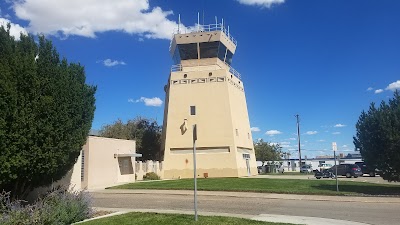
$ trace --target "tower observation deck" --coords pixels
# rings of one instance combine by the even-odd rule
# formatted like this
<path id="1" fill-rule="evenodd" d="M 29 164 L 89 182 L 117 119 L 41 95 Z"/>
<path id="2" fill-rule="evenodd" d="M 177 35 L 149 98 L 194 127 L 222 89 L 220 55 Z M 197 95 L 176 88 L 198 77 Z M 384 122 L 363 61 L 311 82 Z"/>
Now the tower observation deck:
<path id="1" fill-rule="evenodd" d="M 233 56 L 237 46 L 237 42 L 229 32 L 229 29 L 226 29 L 222 23 L 215 23 L 217 24 L 199 25 L 192 29 L 179 29 L 175 30 L 173 37 L 170 44 L 170 53 L 175 64 L 171 67 L 171 71 L 182 71 L 184 67 L 210 65 L 217 65 L 224 68 L 228 68 L 233 75 L 241 79 L 240 73 L 235 70 L 231 65 Z"/>
<path id="2" fill-rule="evenodd" d="M 203 177 L 234 177 L 249 176 L 257 174 L 256 163 L 243 82 L 239 73 L 231 67 L 232 59 L 237 47 L 237 42 L 222 23 L 207 25 L 200 25 L 190 30 L 177 29 L 174 33 L 169 50 L 174 63 L 171 69 L 168 82 L 165 86 L 166 93 L 164 115 L 162 144 L 164 158 L 163 167 L 163 178 L 173 179 L 180 178 L 189 178 L 193 176 L 193 154 L 192 125 L 197 124 L 197 139 L 196 144 L 197 148 L 197 174 Z"/>

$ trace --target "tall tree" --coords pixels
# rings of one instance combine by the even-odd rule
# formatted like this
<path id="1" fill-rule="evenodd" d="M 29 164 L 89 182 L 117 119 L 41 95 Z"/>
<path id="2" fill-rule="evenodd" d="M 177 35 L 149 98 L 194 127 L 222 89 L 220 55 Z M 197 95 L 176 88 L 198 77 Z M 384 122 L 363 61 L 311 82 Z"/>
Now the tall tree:
<path id="1" fill-rule="evenodd" d="M 356 125 L 357 132 L 354 141 L 355 147 L 359 149 L 362 156 L 367 165 L 381 170 L 383 179 L 391 181 L 400 181 L 400 99 L 399 92 L 395 90 L 393 98 L 388 101 L 388 103 L 382 101 L 378 109 L 373 102 L 371 103 L 368 112 L 362 112 Z"/>
<path id="2" fill-rule="evenodd" d="M 265 162 L 268 161 L 276 161 L 281 159 L 281 146 L 280 148 L 279 144 L 272 144 L 268 142 L 264 142 L 263 139 L 262 139 L 255 143 L 254 142 L 255 154 L 257 160 L 262 162 L 262 166 L 264 166 Z"/>
<path id="3" fill-rule="evenodd" d="M 21 35 L 18 42 L 10 34 L 10 25 L 6 28 L 0 26 L 0 178 L 0 190 L 10 191 L 13 197 L 24 198 L 33 188 L 49 184 L 60 179 L 71 169 L 80 153 L 81 147 L 85 143 L 93 118 L 95 107 L 95 95 L 96 87 L 86 85 L 84 68 L 80 64 L 68 63 L 66 59 L 60 60 L 58 53 L 50 41 L 41 36 L 38 45 L 32 36 Z"/>
<path id="4" fill-rule="evenodd" d="M 118 120 L 112 124 L 103 126 L 100 131 L 99 135 L 104 137 L 134 140 L 136 141 L 136 152 L 142 154 L 142 158 L 137 158 L 137 160 L 162 160 L 163 155 L 161 149 L 161 132 L 162 128 L 158 125 L 156 121 L 141 117 L 137 117 L 124 123 L 120 120 Z"/>

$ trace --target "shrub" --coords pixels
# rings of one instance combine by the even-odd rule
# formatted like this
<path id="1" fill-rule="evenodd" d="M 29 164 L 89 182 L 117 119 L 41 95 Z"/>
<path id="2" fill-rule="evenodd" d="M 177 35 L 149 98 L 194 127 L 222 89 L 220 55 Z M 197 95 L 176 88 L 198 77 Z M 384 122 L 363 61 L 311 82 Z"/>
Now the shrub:
<path id="1" fill-rule="evenodd" d="M 76 222 L 81 221 L 90 217 L 92 213 L 91 206 L 91 199 L 88 193 L 83 191 L 73 191 L 60 188 L 55 190 L 54 190 L 48 194 L 40 201 L 43 206 L 43 210 L 41 210 L 41 218 L 44 224 L 70 224 Z"/>
<path id="2" fill-rule="evenodd" d="M 156 173 L 152 172 L 147 172 L 149 173 L 145 173 L 147 174 L 143 176 L 143 180 L 160 180 L 160 178 Z"/>
<path id="3" fill-rule="evenodd" d="M 92 213 L 90 196 L 85 191 L 74 191 L 63 188 L 57 188 L 48 193 L 31 205 L 25 204 L 21 201 L 16 200 L 12 201 L 10 199 L 10 193 L 6 193 L 4 192 L 0 194 L 0 214 L 1 212 L 0 224 L 8 225 L 17 224 L 21 225 L 52 224 L 60 225 L 63 224 L 69 224 L 83 220 L 91 217 Z"/>

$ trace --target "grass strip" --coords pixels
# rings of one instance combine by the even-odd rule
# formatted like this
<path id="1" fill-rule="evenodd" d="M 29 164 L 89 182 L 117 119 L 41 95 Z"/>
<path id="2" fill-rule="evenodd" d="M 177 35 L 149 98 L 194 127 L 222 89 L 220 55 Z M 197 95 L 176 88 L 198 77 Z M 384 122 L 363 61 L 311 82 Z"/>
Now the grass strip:
<path id="1" fill-rule="evenodd" d="M 286 179 L 254 179 L 232 178 L 203 178 L 198 180 L 198 190 L 207 191 L 223 191 L 246 192 L 276 193 L 289 194 L 323 195 L 376 196 L 400 196 L 400 185 L 376 184 L 364 182 L 340 181 L 339 186 L 340 192 L 336 192 L 336 185 L 335 180 L 330 179 L 314 180 Z M 147 189 L 170 190 L 193 190 L 194 186 L 193 179 L 181 179 L 179 180 L 169 180 L 153 182 L 138 182 L 112 187 L 110 189 Z"/>
<path id="2" fill-rule="evenodd" d="M 147 224 L 151 225 L 155 224 L 160 225 L 189 225 L 193 224 L 198 225 L 244 225 L 242 224 L 251 225 L 292 225 L 294 224 L 282 223 L 277 223 L 258 221 L 246 219 L 230 217 L 212 216 L 199 216 L 197 222 L 194 221 L 194 215 L 172 214 L 148 213 L 135 212 L 129 213 L 90 221 L 80 224 L 89 225 L 118 225 L 122 224 L 126 225 Z"/>

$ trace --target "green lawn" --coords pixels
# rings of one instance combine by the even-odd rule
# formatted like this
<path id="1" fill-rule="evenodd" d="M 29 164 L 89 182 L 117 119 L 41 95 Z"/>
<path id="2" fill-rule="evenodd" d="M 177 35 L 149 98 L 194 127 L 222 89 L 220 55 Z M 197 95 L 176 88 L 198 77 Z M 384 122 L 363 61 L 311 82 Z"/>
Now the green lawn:
<path id="1" fill-rule="evenodd" d="M 330 179 L 312 180 L 284 179 L 265 179 L 221 178 L 203 178 L 198 180 L 198 190 L 211 191 L 229 191 L 252 192 L 278 193 L 295 194 L 326 195 L 347 195 L 358 196 L 369 195 L 371 196 L 384 195 L 388 196 L 393 195 L 400 195 L 400 185 L 374 184 L 370 183 L 346 181 L 339 181 L 339 186 L 340 192 L 336 193 L 336 185 L 335 180 Z M 182 179 L 180 180 L 170 180 L 151 182 L 137 182 L 114 187 L 110 189 L 149 189 L 172 190 L 193 190 L 193 179 Z"/>
<path id="2" fill-rule="evenodd" d="M 192 224 L 199 225 L 240 225 L 244 224 L 253 225 L 292 225 L 294 224 L 282 223 L 276 223 L 257 221 L 238 218 L 227 217 L 211 216 L 199 216 L 197 222 L 194 221 L 194 215 L 169 214 L 147 213 L 134 212 L 126 214 L 99 219 L 83 223 L 81 224 L 88 225 L 113 225 L 128 224 L 161 225 L 188 225 Z"/>

